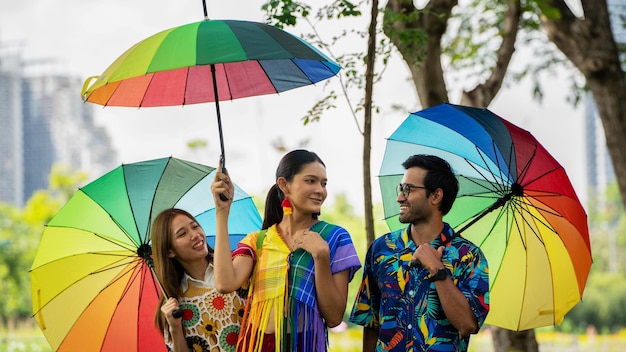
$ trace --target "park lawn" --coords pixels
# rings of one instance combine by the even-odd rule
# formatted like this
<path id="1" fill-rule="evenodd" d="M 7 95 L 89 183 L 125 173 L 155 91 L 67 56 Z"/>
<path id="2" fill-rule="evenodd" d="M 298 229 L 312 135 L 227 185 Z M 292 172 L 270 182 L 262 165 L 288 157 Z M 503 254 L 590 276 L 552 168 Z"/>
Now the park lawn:
<path id="1" fill-rule="evenodd" d="M 600 335 L 589 335 L 584 334 L 578 335 L 566 334 L 546 328 L 536 330 L 538 341 L 542 352 L 554 352 L 567 350 L 569 352 L 586 351 L 623 352 L 626 345 L 626 329 L 616 334 Z M 7 330 L 0 327 L 0 352 L 48 352 L 52 351 L 37 326 L 33 323 L 32 325 L 24 325 L 17 329 Z M 342 332 L 329 334 L 330 352 L 361 352 L 362 329 L 358 327 L 353 327 Z M 485 329 L 478 334 L 473 336 L 470 341 L 469 352 L 492 352 L 493 349 L 489 330 Z"/>

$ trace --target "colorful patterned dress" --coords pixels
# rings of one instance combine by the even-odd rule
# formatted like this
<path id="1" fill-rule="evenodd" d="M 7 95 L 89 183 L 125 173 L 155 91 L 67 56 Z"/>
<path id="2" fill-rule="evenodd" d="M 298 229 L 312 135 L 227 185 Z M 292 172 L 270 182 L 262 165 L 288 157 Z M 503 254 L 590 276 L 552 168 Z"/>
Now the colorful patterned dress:
<path id="1" fill-rule="evenodd" d="M 328 333 L 326 325 L 317 306 L 314 275 L 314 261 L 309 253 L 301 249 L 291 252 L 280 237 L 275 224 L 262 234 L 262 248 L 260 252 L 256 250 L 259 232 L 252 233 L 242 240 L 236 253 L 245 248 L 256 254 L 255 267 L 238 347 L 238 351 L 257 352 L 261 350 L 271 312 L 274 312 L 275 351 L 301 351 L 322 352 L 327 350 Z M 331 272 L 334 274 L 345 270 L 349 270 L 349 281 L 361 265 L 349 234 L 344 228 L 321 221 L 310 229 L 319 233 L 329 243 Z"/>
<path id="2" fill-rule="evenodd" d="M 179 297 L 179 307 L 183 310 L 182 323 L 187 344 L 192 352 L 235 352 L 245 305 L 245 299 L 236 292 L 225 294 L 218 293 L 214 284 L 212 264 L 208 266 L 204 281 L 196 280 L 185 274 L 182 284 L 184 293 L 183 297 Z M 165 329 L 164 334 L 168 350 L 172 352 L 172 345 L 168 329 Z"/>
<path id="3" fill-rule="evenodd" d="M 375 240 L 367 251 L 362 283 L 356 298 L 350 318 L 351 322 L 368 327 L 379 329 L 379 334 L 376 351 L 464 351 L 468 349 L 469 336 L 461 336 L 447 318 L 441 306 L 434 282 L 428 280 L 430 272 L 422 267 L 416 268 L 408 266 L 413 254 L 417 248 L 409 236 L 408 229 L 402 229 L 387 234 Z M 489 308 L 489 282 L 487 262 L 480 248 L 454 233 L 447 223 L 440 236 L 429 244 L 434 248 L 445 245 L 442 260 L 445 268 L 455 284 L 465 295 L 480 327 L 486 318 Z"/>

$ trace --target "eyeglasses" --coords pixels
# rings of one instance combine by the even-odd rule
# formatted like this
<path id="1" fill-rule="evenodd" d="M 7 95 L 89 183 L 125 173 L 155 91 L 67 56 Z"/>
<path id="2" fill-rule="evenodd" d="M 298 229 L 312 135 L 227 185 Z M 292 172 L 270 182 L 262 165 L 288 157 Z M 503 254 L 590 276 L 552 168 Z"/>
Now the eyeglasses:
<path id="1" fill-rule="evenodd" d="M 404 198 L 408 198 L 409 195 L 411 191 L 411 189 L 427 189 L 426 187 L 422 186 L 417 186 L 407 183 L 400 183 L 402 184 L 398 184 L 396 188 L 396 192 L 398 196 L 402 194 Z"/>

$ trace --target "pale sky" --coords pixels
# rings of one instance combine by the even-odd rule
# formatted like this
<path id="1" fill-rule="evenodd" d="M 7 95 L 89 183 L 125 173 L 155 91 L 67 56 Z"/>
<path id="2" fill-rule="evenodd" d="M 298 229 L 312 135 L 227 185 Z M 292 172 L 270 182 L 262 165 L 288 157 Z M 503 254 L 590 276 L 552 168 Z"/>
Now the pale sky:
<path id="1" fill-rule="evenodd" d="M 0 48 L 3 52 L 19 50 L 26 60 L 51 59 L 55 64 L 32 66 L 33 69 L 48 70 L 75 75 L 83 79 L 100 74 L 120 55 L 132 45 L 162 30 L 203 19 L 202 0 L 111 0 L 105 1 L 55 0 L 3 1 L 0 5 Z M 354 204 L 356 213 L 362 213 L 362 176 L 361 165 L 363 141 L 342 99 L 337 102 L 338 108 L 323 116 L 321 123 L 303 126 L 300 119 L 329 90 L 340 91 L 339 78 L 332 77 L 327 86 L 320 84 L 275 95 L 247 98 L 220 103 L 228 168 L 234 181 L 249 193 L 264 198 L 266 190 L 274 181 L 274 173 L 281 155 L 271 147 L 272 141 L 281 138 L 289 148 L 297 148 L 302 140 L 310 141 L 304 148 L 317 152 L 327 165 L 329 200 L 339 193 L 346 193 Z M 216 166 L 219 148 L 215 108 L 213 102 L 193 106 L 145 109 L 96 107 L 97 121 L 109 130 L 121 164 L 168 156 L 172 156 Z M 493 112 L 531 132 L 565 168 L 581 200 L 586 200 L 585 188 L 583 124 L 582 109 L 575 110 L 565 102 L 568 84 L 561 79 L 547 78 L 548 89 L 543 104 L 539 105 L 530 98 L 530 87 L 526 84 L 504 89 L 490 107 Z M 411 111 L 421 110 L 405 64 L 396 56 L 381 83 L 375 87 L 375 101 L 382 111 L 373 120 L 372 173 L 374 203 L 381 200 L 377 177 L 386 139 Z M 218 1 L 207 1 L 209 17 L 213 19 L 239 19 L 263 22 L 263 14 L 260 9 L 265 0 Z M 202 155 L 189 153 L 186 142 L 196 139 L 209 140 L 209 148 Z M 286 28 L 289 32 L 298 35 L 307 28 Z M 525 55 L 523 48 L 518 48 L 514 61 Z M 391 105 L 402 105 L 407 111 L 393 111 Z M 365 50 L 365 40 L 359 44 Z"/>

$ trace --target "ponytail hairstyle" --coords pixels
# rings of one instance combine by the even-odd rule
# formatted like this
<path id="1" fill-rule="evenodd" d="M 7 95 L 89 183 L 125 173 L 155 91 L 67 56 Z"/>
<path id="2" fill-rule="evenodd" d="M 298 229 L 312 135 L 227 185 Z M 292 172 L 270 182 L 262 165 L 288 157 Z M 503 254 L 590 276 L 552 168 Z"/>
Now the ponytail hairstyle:
<path id="1" fill-rule="evenodd" d="M 286 154 L 280 161 L 276 171 L 276 181 L 281 177 L 285 178 L 288 182 L 292 182 L 295 175 L 301 171 L 305 165 L 315 162 L 325 165 L 321 159 L 316 153 L 301 149 L 297 149 Z M 278 223 L 282 220 L 283 216 L 282 202 L 285 196 L 276 182 L 268 192 L 266 197 L 264 218 L 262 226 L 262 229 L 266 229 Z"/>

